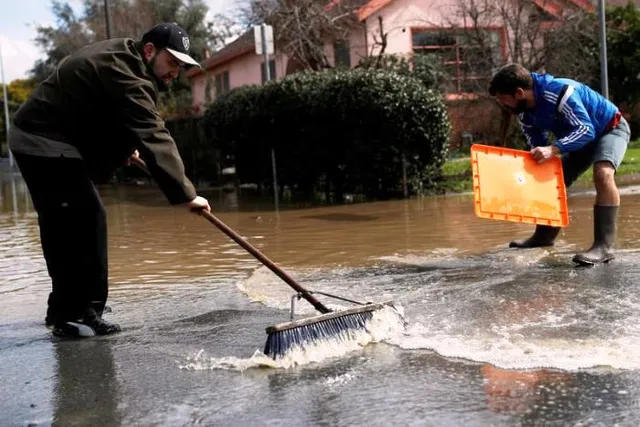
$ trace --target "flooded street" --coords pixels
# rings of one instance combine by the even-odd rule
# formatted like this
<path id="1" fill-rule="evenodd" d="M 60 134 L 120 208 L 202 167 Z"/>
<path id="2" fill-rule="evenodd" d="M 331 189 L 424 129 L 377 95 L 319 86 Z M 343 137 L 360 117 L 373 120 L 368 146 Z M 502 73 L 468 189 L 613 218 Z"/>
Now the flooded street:
<path id="1" fill-rule="evenodd" d="M 635 426 L 640 424 L 640 241 L 640 187 L 627 186 L 622 191 L 616 261 L 596 268 L 574 268 L 570 258 L 591 245 L 593 192 L 576 189 L 569 194 L 570 222 L 553 248 L 521 250 L 507 248 L 509 240 L 530 235 L 533 226 L 476 218 L 471 195 L 317 207 L 296 206 L 280 201 L 280 211 L 246 193 L 205 192 L 216 215 L 308 288 L 361 301 L 393 300 L 403 307 L 408 324 L 405 330 L 391 325 L 384 340 L 359 348 L 322 353 L 276 365 L 260 354 L 266 340 L 265 327 L 288 320 L 293 290 L 206 220 L 169 205 L 157 188 L 128 186 L 100 188 L 108 213 L 111 288 L 107 318 L 123 325 L 122 334 L 74 342 L 53 338 L 43 323 L 50 283 L 39 244 L 37 218 L 21 177 L 3 174 L 0 183 L 0 426 L 214 426 L 286 425 L 293 426 Z M 297 314 L 316 314 L 303 299 L 297 303 Z M 331 307 L 348 307 L 345 302 L 319 297 Z"/>

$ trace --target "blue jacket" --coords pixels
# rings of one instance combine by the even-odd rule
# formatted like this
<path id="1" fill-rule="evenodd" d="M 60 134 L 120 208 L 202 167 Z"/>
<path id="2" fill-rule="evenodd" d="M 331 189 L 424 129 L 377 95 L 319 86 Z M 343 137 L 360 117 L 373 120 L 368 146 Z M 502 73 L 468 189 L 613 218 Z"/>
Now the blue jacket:
<path id="1" fill-rule="evenodd" d="M 606 128 L 618 110 L 616 106 L 604 97 L 587 86 L 574 80 L 563 78 L 555 78 L 549 74 L 543 74 L 531 73 L 533 80 L 533 90 L 535 101 L 535 107 L 519 115 L 520 125 L 531 147 L 544 146 L 548 145 L 547 135 L 548 131 L 554 134 L 556 139 L 553 145 L 557 146 L 561 153 L 569 152 L 578 150 L 606 133 Z M 569 85 L 563 94 L 562 92 L 564 85 Z"/>

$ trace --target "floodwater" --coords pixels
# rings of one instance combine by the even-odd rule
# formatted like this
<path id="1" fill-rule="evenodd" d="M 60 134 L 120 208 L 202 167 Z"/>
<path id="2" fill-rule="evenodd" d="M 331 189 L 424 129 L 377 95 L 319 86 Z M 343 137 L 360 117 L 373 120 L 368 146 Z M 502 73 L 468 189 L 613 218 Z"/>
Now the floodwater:
<path id="1" fill-rule="evenodd" d="M 109 317 L 124 327 L 122 334 L 77 341 L 54 339 L 43 323 L 49 283 L 39 244 L 37 220 L 21 177 L 4 173 L 0 189 L 0 426 L 223 426 L 386 426 L 395 424 L 406 426 L 637 426 L 640 422 L 640 268 L 636 262 L 640 246 L 640 194 L 637 186 L 623 188 L 616 261 L 596 268 L 573 268 L 571 256 L 591 244 L 593 192 L 575 189 L 569 197 L 570 223 L 554 248 L 523 250 L 507 249 L 508 240 L 529 235 L 531 226 L 476 218 L 470 195 L 320 207 L 297 207 L 281 202 L 279 211 L 242 193 L 206 192 L 217 215 L 307 288 L 362 301 L 394 300 L 405 312 L 406 329 L 387 311 L 376 317 L 378 325 L 367 345 L 322 347 L 275 362 L 261 355 L 268 326 L 288 320 L 293 290 L 204 219 L 167 205 L 157 188 L 128 186 L 100 188 L 109 214 L 110 282 Z M 296 303 L 297 316 L 315 313 L 302 299 Z M 348 307 L 347 303 L 320 296 L 330 307 Z"/>

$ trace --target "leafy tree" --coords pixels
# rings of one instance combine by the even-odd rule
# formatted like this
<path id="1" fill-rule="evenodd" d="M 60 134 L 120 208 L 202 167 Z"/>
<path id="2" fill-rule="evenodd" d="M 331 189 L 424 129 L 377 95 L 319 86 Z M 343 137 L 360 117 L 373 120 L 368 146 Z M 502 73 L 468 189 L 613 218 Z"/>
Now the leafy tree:
<path id="1" fill-rule="evenodd" d="M 34 88 L 36 83 L 34 79 L 15 79 L 7 85 L 7 92 L 9 111 L 10 121 L 15 112 L 23 102 L 25 102 L 31 92 Z M 3 94 L 4 93 L 2 84 L 0 84 L 0 155 L 4 156 L 8 154 L 6 146 L 7 137 L 6 139 L 5 115 L 3 101 L 4 101 Z"/>
<path id="2" fill-rule="evenodd" d="M 629 2 L 626 6 L 607 10 L 608 26 L 607 39 L 609 87 L 611 98 L 630 114 L 632 131 L 640 128 L 640 68 L 640 49 L 637 42 L 640 38 L 640 11 L 634 3 Z"/>
<path id="3" fill-rule="evenodd" d="M 43 50 L 45 54 L 44 58 L 37 61 L 31 71 L 32 77 L 39 81 L 46 79 L 49 74 L 53 72 L 58 62 L 68 55 L 95 40 L 91 33 L 84 27 L 84 23 L 82 17 L 77 17 L 69 4 L 56 0 L 52 0 L 52 11 L 55 17 L 55 23 L 50 26 L 37 26 L 35 43 Z"/>
<path id="4" fill-rule="evenodd" d="M 190 50 L 193 57 L 198 60 L 203 60 L 206 50 L 216 46 L 220 46 L 221 40 L 227 40 L 237 29 L 232 26 L 228 19 L 221 25 L 206 20 L 208 9 L 204 0 L 110 0 L 111 37 L 128 37 L 139 39 L 149 28 L 160 22 L 177 22 L 189 33 L 191 45 Z M 36 27 L 37 35 L 35 42 L 45 52 L 45 57 L 37 62 L 31 71 L 32 78 L 41 82 L 53 71 L 60 60 L 83 46 L 106 38 L 105 14 L 103 0 L 85 0 L 83 13 L 76 15 L 68 3 L 58 0 L 52 0 L 52 10 L 56 20 L 53 25 Z M 185 114 L 191 108 L 189 83 L 182 78 L 173 84 L 168 94 L 163 94 L 160 98 L 161 109 L 165 115 Z M 224 20 L 218 14 L 217 19 Z"/>

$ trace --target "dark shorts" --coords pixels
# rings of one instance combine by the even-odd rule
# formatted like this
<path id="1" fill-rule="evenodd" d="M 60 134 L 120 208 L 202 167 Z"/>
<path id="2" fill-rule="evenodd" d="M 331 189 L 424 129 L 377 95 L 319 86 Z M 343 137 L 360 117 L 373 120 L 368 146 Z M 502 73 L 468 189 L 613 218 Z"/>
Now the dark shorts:
<path id="1" fill-rule="evenodd" d="M 624 118 L 623 117 L 617 127 L 612 130 L 598 139 L 590 143 L 579 151 L 568 153 L 562 158 L 565 185 L 568 187 L 581 175 L 590 167 L 597 162 L 608 161 L 617 171 L 623 159 L 630 139 L 630 129 L 628 124 Z"/>

